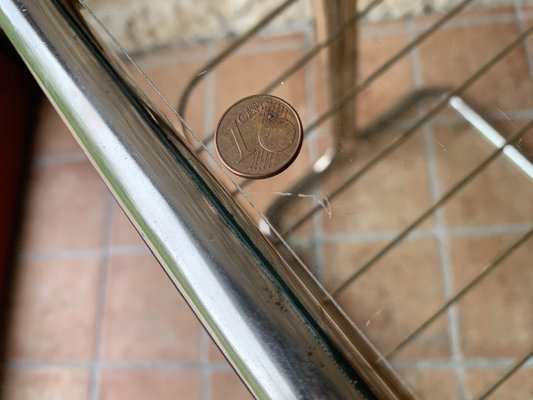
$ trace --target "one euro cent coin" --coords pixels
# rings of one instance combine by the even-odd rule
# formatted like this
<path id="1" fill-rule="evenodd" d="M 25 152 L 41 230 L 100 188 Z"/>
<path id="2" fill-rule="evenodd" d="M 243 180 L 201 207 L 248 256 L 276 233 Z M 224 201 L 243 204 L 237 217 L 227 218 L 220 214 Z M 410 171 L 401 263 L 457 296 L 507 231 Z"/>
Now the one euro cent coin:
<path id="1" fill-rule="evenodd" d="M 215 144 L 217 153 L 221 160 L 228 169 L 239 176 L 251 179 L 261 179 L 271 177 L 285 170 L 296 158 L 301 148 L 303 140 L 303 133 L 301 121 L 295 109 L 289 104 L 280 98 L 269 95 L 256 95 L 241 99 L 226 110 L 220 120 L 215 135 Z"/>

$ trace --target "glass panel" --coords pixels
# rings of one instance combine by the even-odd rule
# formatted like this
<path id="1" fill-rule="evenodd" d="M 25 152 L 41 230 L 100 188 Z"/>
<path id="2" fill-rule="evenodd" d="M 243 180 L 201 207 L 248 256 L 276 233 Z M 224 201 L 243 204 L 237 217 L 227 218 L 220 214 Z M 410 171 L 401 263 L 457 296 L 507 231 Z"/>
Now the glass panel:
<path id="1" fill-rule="evenodd" d="M 349 2 L 291 1 L 152 2 L 87 0 L 89 21 L 110 41 L 120 56 L 125 58 L 141 85 L 265 234 L 282 252 L 289 252 L 315 276 L 420 398 L 442 399 L 473 398 L 494 384 L 499 399 L 525 397 L 532 392 L 533 370 L 529 352 L 533 345 L 532 295 L 533 159 L 533 43 L 529 37 L 533 23 L 533 7 L 512 1 L 426 2 L 358 1 L 359 16 L 345 13 L 340 17 L 326 7 L 350 7 Z M 265 92 L 281 98 L 294 107 L 302 121 L 305 138 L 301 152 L 289 168 L 272 178 L 257 180 L 243 179 L 225 168 L 216 151 L 213 135 L 225 110 L 241 98 Z M 346 54 L 332 48 L 340 40 L 349 43 L 353 38 L 356 34 L 356 69 L 348 49 Z M 248 37 L 247 32 L 267 16 L 271 20 Z M 503 375 L 514 365 L 521 367 L 516 374 Z"/>

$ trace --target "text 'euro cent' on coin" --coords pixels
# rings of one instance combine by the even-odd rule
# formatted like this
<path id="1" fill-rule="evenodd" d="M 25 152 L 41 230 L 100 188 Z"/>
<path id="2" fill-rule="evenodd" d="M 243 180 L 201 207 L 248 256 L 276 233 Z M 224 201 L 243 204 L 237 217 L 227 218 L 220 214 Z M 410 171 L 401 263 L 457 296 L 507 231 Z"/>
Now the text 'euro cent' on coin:
<path id="1" fill-rule="evenodd" d="M 221 118 L 215 134 L 215 140 L 216 150 L 221 160 L 228 169 L 239 176 L 251 179 L 260 179 L 273 176 L 285 170 L 296 158 L 301 148 L 303 140 L 303 133 L 301 121 L 293 107 L 283 100 L 274 96 L 266 95 L 255 95 L 240 100 L 227 109 Z"/>

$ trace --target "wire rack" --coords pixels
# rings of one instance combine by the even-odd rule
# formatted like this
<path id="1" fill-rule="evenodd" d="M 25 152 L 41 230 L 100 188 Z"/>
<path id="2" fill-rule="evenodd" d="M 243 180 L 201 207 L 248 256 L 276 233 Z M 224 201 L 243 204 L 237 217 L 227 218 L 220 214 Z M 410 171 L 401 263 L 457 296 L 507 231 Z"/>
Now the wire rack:
<path id="1" fill-rule="evenodd" d="M 370 123 L 346 134 L 338 125 L 325 127 L 346 105 L 355 100 L 394 67 L 407 59 L 416 61 L 421 48 L 437 34 L 460 19 L 477 1 L 464 0 L 444 14 L 429 18 L 409 31 L 409 41 L 382 61 L 380 65 L 329 103 L 328 107 L 305 126 L 305 137 L 317 147 L 328 128 L 330 133 L 324 149 L 312 160 L 309 170 L 289 187 L 283 187 L 258 220 L 260 228 L 279 246 L 288 240 L 299 253 L 295 258 L 307 258 L 307 264 L 361 330 L 368 333 L 370 341 L 375 343 L 381 356 L 368 362 L 376 368 L 382 363 L 390 363 L 414 388 L 413 397 L 433 395 L 416 390 L 417 382 L 402 375 L 402 368 L 411 361 L 402 358 L 402 353 L 445 321 L 449 354 L 436 361 L 425 356 L 415 357 L 414 365 L 419 368 L 429 365 L 437 369 L 447 367 L 453 372 L 454 391 L 450 398 L 486 399 L 520 371 L 531 367 L 533 354 L 533 322 L 528 318 L 522 353 L 491 363 L 489 355 L 466 361 L 461 348 L 461 331 L 459 303 L 492 279 L 503 279 L 499 274 L 518 253 L 525 254 L 522 266 L 527 275 L 512 274 L 508 286 L 514 285 L 513 280 L 531 279 L 533 222 L 531 217 L 533 168 L 527 142 L 533 130 L 531 113 L 522 113 L 518 119 L 501 111 L 508 121 L 524 121 L 500 129 L 500 122 L 488 122 L 494 114 L 478 111 L 492 107 L 482 99 L 471 96 L 469 90 L 517 51 L 526 51 L 533 28 L 525 19 L 521 2 L 511 3 L 517 23 L 516 35 L 455 86 L 443 88 L 422 85 Z M 325 239 L 320 236 L 325 223 L 338 208 L 349 209 L 353 188 L 366 179 L 379 184 L 378 169 L 398 163 L 394 156 L 407 149 L 411 158 L 424 156 L 430 194 L 430 202 L 409 214 L 396 229 L 383 233 L 367 232 L 343 233 L 335 232 Z M 368 296 L 376 301 L 362 299 L 371 289 L 379 293 L 379 283 L 385 274 L 396 275 L 387 265 L 397 263 L 404 253 L 397 251 L 414 239 L 427 239 L 436 242 L 439 268 L 427 276 L 427 286 L 438 287 L 432 281 L 438 281 L 442 295 L 439 303 L 430 303 L 431 312 L 421 312 L 416 324 L 392 334 L 394 344 L 380 345 L 380 332 L 366 329 L 386 313 L 373 293 Z M 525 216 L 518 223 L 454 228 L 447 225 L 447 206 L 466 192 L 483 191 L 484 173 L 502 165 L 514 171 L 509 177 L 523 190 Z M 433 131 L 439 123 L 449 124 L 474 143 L 471 161 L 444 186 L 438 176 L 439 156 L 433 147 L 441 145 Z M 283 71 L 274 71 L 273 78 L 260 92 L 269 94 L 340 40 L 373 10 L 383 5 L 384 0 L 374 0 L 364 9 L 352 15 Z M 199 84 L 277 17 L 298 0 L 286 0 L 246 33 L 233 41 L 200 68 L 186 87 L 176 108 L 179 115 L 186 117 L 190 97 Z M 474 271 L 460 280 L 454 278 L 449 243 L 475 236 L 484 237 L 492 233 L 513 237 L 475 267 L 459 266 Z M 329 270 L 336 270 L 324 254 L 323 244 L 345 242 L 350 246 L 349 235 L 373 243 L 373 248 L 343 267 L 348 271 L 328 282 Z M 467 369 L 488 367 L 497 372 L 484 387 L 474 392 L 469 388 Z M 242 197 L 254 182 L 240 179 L 236 187 L 228 186 L 234 197 Z M 209 133 L 200 144 L 192 142 L 199 154 L 207 153 L 212 145 L 213 133 Z M 385 318 L 381 331 L 390 331 L 397 328 Z M 400 296 L 394 299 L 405 310 L 409 299 Z M 360 315 L 360 309 L 377 310 L 369 315 Z M 310 227 L 309 241 L 300 233 Z M 300 199 L 309 197 L 313 199 L 304 206 Z M 484 195 L 489 200 L 493 194 L 488 190 Z M 426 254 L 423 248 L 413 253 Z M 184 124 L 184 133 L 191 130 Z M 417 315 L 417 308 L 408 311 Z"/>

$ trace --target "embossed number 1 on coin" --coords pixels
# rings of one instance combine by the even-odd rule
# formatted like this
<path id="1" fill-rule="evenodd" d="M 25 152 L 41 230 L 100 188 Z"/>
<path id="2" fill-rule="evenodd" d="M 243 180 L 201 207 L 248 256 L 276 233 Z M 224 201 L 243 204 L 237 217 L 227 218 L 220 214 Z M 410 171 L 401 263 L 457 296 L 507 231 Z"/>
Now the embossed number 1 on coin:
<path id="1" fill-rule="evenodd" d="M 217 153 L 228 169 L 240 176 L 252 179 L 258 179 L 270 177 L 283 171 L 292 163 L 300 151 L 303 139 L 303 134 L 301 122 L 295 110 L 283 100 L 274 96 L 266 95 L 257 95 L 242 99 L 226 110 L 220 121 L 215 134 L 215 141 Z"/>

